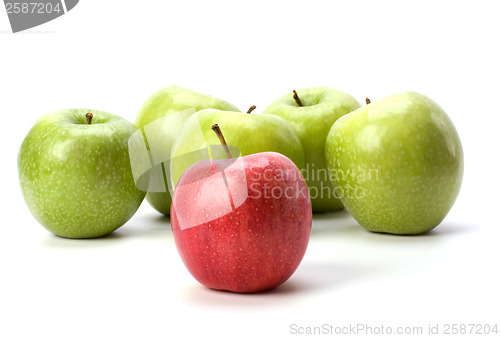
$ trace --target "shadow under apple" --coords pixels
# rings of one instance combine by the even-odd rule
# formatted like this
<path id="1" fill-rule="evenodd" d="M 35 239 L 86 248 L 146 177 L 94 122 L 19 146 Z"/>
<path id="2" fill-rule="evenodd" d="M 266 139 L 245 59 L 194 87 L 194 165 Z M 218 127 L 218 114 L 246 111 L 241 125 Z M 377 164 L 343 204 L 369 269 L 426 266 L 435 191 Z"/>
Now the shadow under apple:
<path id="1" fill-rule="evenodd" d="M 444 220 L 443 222 L 433 229 L 421 234 L 415 235 L 402 235 L 378 232 L 372 232 L 362 229 L 365 233 L 364 238 L 383 243 L 400 245 L 404 243 L 406 245 L 411 245 L 413 244 L 418 245 L 425 243 L 432 245 L 435 245 L 453 237 L 459 237 L 478 230 L 478 227 L 473 224 L 466 222 L 461 222 Z"/>
<path id="2" fill-rule="evenodd" d="M 104 247 L 108 247 L 111 245 L 116 245 L 121 243 L 122 239 L 126 237 L 123 233 L 117 230 L 105 236 L 100 237 L 96 238 L 76 239 L 67 238 L 61 237 L 51 233 L 49 233 L 45 236 L 41 242 L 41 246 L 54 249 L 74 249 L 87 248 Z"/>
<path id="3" fill-rule="evenodd" d="M 407 240 L 414 241 L 425 240 L 430 238 L 434 239 L 458 235 L 477 230 L 477 226 L 466 222 L 458 222 L 454 220 L 445 220 L 433 229 L 422 234 L 416 235 L 402 235 L 378 232 L 372 232 L 365 229 L 352 217 L 346 209 L 342 209 L 344 210 L 322 213 L 315 213 L 313 216 L 313 223 L 311 237 L 318 237 L 327 235 L 329 233 L 342 234 L 346 234 L 354 236 L 360 236 L 373 235 L 375 240 L 385 238 L 390 241 L 395 240 L 405 241 Z"/>
<path id="4" fill-rule="evenodd" d="M 340 288 L 356 279 L 366 278 L 368 274 L 373 273 L 372 269 L 364 269 L 354 266 L 324 263 L 303 263 L 290 279 L 279 287 L 261 292 L 248 294 L 237 293 L 210 289 L 194 282 L 183 290 L 182 295 L 186 300 L 199 306 L 206 306 L 212 308 L 215 306 L 236 308 L 271 307 L 279 307 L 296 303 L 301 297 L 310 293 L 315 293 L 324 291 L 330 289 Z"/>
<path id="5" fill-rule="evenodd" d="M 292 294 L 297 293 L 300 287 L 296 282 L 290 280 L 278 287 L 270 290 L 260 292 L 247 294 L 221 290 L 216 290 L 208 288 L 194 281 L 182 291 L 182 298 L 191 303 L 197 306 L 201 306 L 209 308 L 213 308 L 214 306 L 233 309 L 248 308 L 258 308 L 263 306 L 280 307 L 285 303 L 287 304 L 293 301 Z"/>
<path id="6" fill-rule="evenodd" d="M 163 240 L 166 237 L 172 237 L 172 233 L 170 221 L 170 217 L 160 214 L 146 214 L 138 216 L 134 219 L 134 223 L 128 227 L 123 229 L 124 235 L 154 240 L 157 239 Z"/>
<path id="7" fill-rule="evenodd" d="M 363 230 L 361 227 L 348 212 L 348 211 L 344 209 L 342 210 L 323 213 L 317 213 L 313 214 L 313 222 L 311 234 L 311 237 L 315 237 L 324 236 L 329 233 L 351 233 L 355 236 L 355 233 Z"/>
<path id="8" fill-rule="evenodd" d="M 106 247 L 112 245 L 122 244 L 124 241 L 135 240 L 159 241 L 163 243 L 165 239 L 172 238 L 172 234 L 169 217 L 163 215 L 151 214 L 137 215 L 130 221 L 118 229 L 108 235 L 96 238 L 80 239 L 72 239 L 60 237 L 49 232 L 46 237 L 42 240 L 42 246 L 53 248 L 83 248 Z"/>

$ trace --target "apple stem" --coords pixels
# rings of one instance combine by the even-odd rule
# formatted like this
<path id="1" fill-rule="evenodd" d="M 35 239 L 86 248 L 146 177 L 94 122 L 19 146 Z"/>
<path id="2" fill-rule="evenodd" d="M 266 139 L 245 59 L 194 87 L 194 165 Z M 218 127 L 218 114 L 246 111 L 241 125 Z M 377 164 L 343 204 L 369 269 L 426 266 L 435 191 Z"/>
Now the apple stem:
<path id="1" fill-rule="evenodd" d="M 296 91 L 297 90 L 293 90 L 293 98 L 296 102 L 299 107 L 303 107 L 303 104 L 300 99 Z"/>
<path id="2" fill-rule="evenodd" d="M 251 114 L 252 111 L 256 109 L 256 107 L 257 106 L 253 105 L 248 109 L 247 114 Z"/>
<path id="3" fill-rule="evenodd" d="M 223 147 L 225 151 L 228 158 L 229 159 L 233 158 L 232 157 L 226 142 L 224 137 L 218 124 L 214 124 L 211 128 L 216 134 L 218 136 L 219 140 Z"/>
<path id="4" fill-rule="evenodd" d="M 367 105 L 371 103 L 371 101 L 367 96 L 365 100 Z"/>
<path id="5" fill-rule="evenodd" d="M 93 117 L 93 114 L 89 112 L 89 113 L 86 114 L 86 121 L 88 125 L 90 125 L 92 121 Z"/>

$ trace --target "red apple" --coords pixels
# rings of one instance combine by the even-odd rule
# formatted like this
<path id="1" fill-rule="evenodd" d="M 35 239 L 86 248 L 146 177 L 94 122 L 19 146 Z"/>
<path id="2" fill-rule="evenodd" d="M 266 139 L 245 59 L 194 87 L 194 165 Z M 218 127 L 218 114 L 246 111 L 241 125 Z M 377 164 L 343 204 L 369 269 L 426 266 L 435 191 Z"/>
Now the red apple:
<path id="1" fill-rule="evenodd" d="M 295 271 L 303 258 L 308 244 L 312 222 L 312 211 L 307 186 L 299 170 L 293 162 L 285 156 L 274 152 L 264 152 L 234 159 L 218 160 L 207 159 L 195 163 L 183 174 L 175 188 L 171 210 L 171 221 L 174 238 L 179 254 L 190 273 L 202 284 L 210 288 L 245 293 L 258 292 L 276 287 L 284 283 Z"/>

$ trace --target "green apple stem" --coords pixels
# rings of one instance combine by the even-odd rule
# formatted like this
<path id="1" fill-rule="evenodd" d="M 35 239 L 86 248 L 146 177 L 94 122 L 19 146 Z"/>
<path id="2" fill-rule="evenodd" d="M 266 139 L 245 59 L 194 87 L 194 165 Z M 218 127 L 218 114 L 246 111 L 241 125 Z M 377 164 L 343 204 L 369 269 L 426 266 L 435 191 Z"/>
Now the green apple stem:
<path id="1" fill-rule="evenodd" d="M 92 113 L 87 113 L 86 116 L 86 121 L 88 125 L 90 125 L 92 121 L 93 115 Z"/>
<path id="2" fill-rule="evenodd" d="M 296 91 L 297 90 L 293 90 L 293 98 L 296 102 L 299 107 L 303 107 L 303 104 L 300 99 Z"/>
<path id="3" fill-rule="evenodd" d="M 367 105 L 371 103 L 371 101 L 367 96 L 365 100 Z"/>
<path id="4" fill-rule="evenodd" d="M 224 137 L 218 124 L 214 124 L 211 128 L 216 134 L 218 136 L 219 140 L 223 147 L 226 153 L 228 159 L 231 159 L 232 157 L 226 142 Z"/>
<path id="5" fill-rule="evenodd" d="M 253 105 L 248 109 L 247 114 L 251 114 L 252 111 L 256 109 L 256 107 L 257 106 Z"/>

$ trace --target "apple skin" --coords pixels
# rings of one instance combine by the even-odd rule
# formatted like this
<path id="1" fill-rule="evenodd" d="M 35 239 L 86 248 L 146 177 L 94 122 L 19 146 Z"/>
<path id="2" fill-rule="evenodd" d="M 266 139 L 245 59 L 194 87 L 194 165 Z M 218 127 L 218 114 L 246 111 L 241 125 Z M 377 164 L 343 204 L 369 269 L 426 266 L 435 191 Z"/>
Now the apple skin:
<path id="1" fill-rule="evenodd" d="M 135 125 L 140 128 L 155 120 L 170 114 L 190 108 L 195 108 L 196 111 L 209 108 L 232 111 L 240 111 L 237 107 L 228 102 L 217 98 L 181 87 L 177 86 L 168 86 L 153 93 L 144 103 L 140 109 L 136 117 Z"/>
<path id="2" fill-rule="evenodd" d="M 305 168 L 303 173 L 310 190 L 313 212 L 324 212 L 342 209 L 343 206 L 339 198 L 335 197 L 333 193 L 334 189 L 328 175 L 324 148 L 327 135 L 334 122 L 342 116 L 361 107 L 360 103 L 352 96 L 338 89 L 327 87 L 312 87 L 296 91 L 303 104 L 303 107 L 298 106 L 291 93 L 285 95 L 273 102 L 264 110 L 262 114 L 271 114 L 279 116 L 287 120 L 293 127 L 303 146 L 305 155 Z"/>
<path id="3" fill-rule="evenodd" d="M 277 287 L 289 279 L 299 265 L 306 251 L 312 226 L 312 212 L 307 186 L 300 172 L 293 162 L 283 155 L 271 151 L 238 158 L 244 164 L 232 168 L 229 160 L 214 160 L 208 159 L 197 162 L 184 173 L 174 191 L 171 216 L 171 223 L 175 242 L 179 253 L 185 265 L 194 278 L 209 288 L 244 293 L 253 293 Z M 221 197 L 229 193 L 232 197 L 232 201 L 239 199 L 242 194 L 249 193 L 240 206 L 230 205 Z M 204 216 L 219 210 L 219 216 L 205 222 Z M 242 182 L 241 177 L 243 169 L 247 180 Z M 224 173 L 226 184 L 221 176 L 217 177 L 218 173 Z M 288 173 L 276 179 L 280 173 Z M 284 192 L 281 196 L 276 191 Z"/>
<path id="4" fill-rule="evenodd" d="M 326 141 L 326 156 L 329 170 L 336 186 L 343 191 L 341 201 L 358 223 L 370 231 L 397 234 L 419 234 L 429 231 L 441 223 L 451 208 L 459 192 L 463 175 L 463 152 L 460 140 L 453 123 L 444 111 L 433 101 L 424 95 L 411 91 L 395 94 L 361 108 L 339 119 L 332 127 Z"/>
<path id="5" fill-rule="evenodd" d="M 236 147 L 240 151 L 242 156 L 262 152 L 271 151 L 280 153 L 288 157 L 301 169 L 304 165 L 304 152 L 301 144 L 291 125 L 285 120 L 275 115 L 250 114 L 212 109 L 206 109 L 196 113 L 187 120 L 172 149 L 171 175 L 175 185 L 184 171 L 197 161 L 206 158 L 199 150 L 205 149 L 210 145 L 220 145 L 217 135 L 210 129 L 213 124 L 218 124 L 223 132 L 228 145 Z"/>
<path id="6" fill-rule="evenodd" d="M 181 87 L 177 86 L 168 86 L 153 93 L 144 103 L 137 114 L 135 123 L 138 128 L 141 128 L 153 121 L 173 113 L 184 110 L 189 108 L 193 108 L 197 111 L 209 108 L 234 111 L 240 111 L 237 107 L 226 101 L 216 98 Z M 169 192 L 148 192 L 146 198 L 150 205 L 159 212 L 165 215 L 170 215 L 171 196 Z"/>
<path id="7" fill-rule="evenodd" d="M 106 112 L 82 109 L 66 109 L 45 115 L 39 119 L 28 133 L 21 146 L 18 156 L 18 171 L 22 193 L 29 210 L 41 225 L 58 236 L 69 238 L 94 238 L 109 234 L 127 222 L 134 214 L 144 198 L 145 193 L 136 188 L 131 171 L 128 150 L 128 138 L 136 129 L 133 124 L 118 116 Z M 94 115 L 91 125 L 86 124 L 86 115 L 89 111 Z"/>

